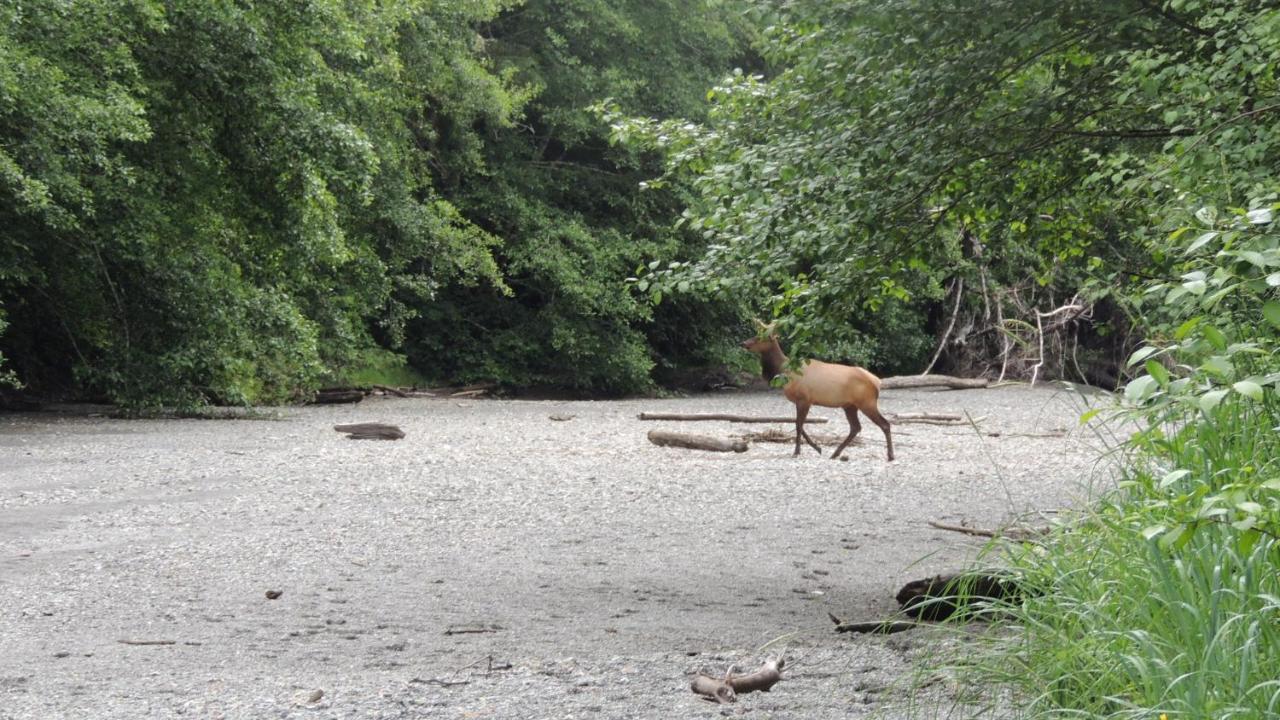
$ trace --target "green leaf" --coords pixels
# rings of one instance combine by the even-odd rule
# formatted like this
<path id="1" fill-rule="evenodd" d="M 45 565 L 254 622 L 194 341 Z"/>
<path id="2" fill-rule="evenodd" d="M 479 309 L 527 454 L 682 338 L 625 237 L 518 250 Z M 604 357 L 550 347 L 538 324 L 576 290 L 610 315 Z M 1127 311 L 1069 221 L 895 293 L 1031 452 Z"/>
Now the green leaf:
<path id="1" fill-rule="evenodd" d="M 1255 401 L 1262 401 L 1264 392 L 1262 386 L 1250 380 L 1242 380 L 1233 384 L 1232 388 L 1237 392 Z"/>
<path id="2" fill-rule="evenodd" d="M 1163 477 L 1159 483 L 1159 487 L 1163 489 L 1167 487 L 1181 479 L 1190 475 L 1190 471 L 1185 469 L 1178 469 L 1168 473 Z"/>
<path id="3" fill-rule="evenodd" d="M 1196 251 L 1215 238 L 1220 234 L 1218 231 L 1210 231 L 1200 235 L 1185 249 L 1184 254 L 1188 255 Z"/>
<path id="4" fill-rule="evenodd" d="M 1183 340 L 1186 336 L 1202 322 L 1203 318 L 1198 316 L 1189 319 L 1180 325 L 1174 333 L 1174 338 L 1179 341 Z"/>
<path id="5" fill-rule="evenodd" d="M 1159 352 L 1158 348 L 1150 346 L 1144 346 L 1133 352 L 1126 363 L 1126 367 L 1132 367 L 1137 364 Z"/>
<path id="6" fill-rule="evenodd" d="M 1264 510 L 1263 506 L 1256 502 L 1252 501 L 1244 501 L 1236 504 L 1236 508 L 1245 513 L 1251 515 L 1260 515 Z"/>
<path id="7" fill-rule="evenodd" d="M 1280 328 L 1280 301 L 1273 299 L 1267 301 L 1264 305 L 1262 311 L 1264 318 L 1275 327 Z"/>
<path id="8" fill-rule="evenodd" d="M 1211 413 L 1220 403 L 1229 391 L 1227 390 L 1215 390 L 1204 393 L 1198 400 L 1199 407 L 1206 413 Z"/>
<path id="9" fill-rule="evenodd" d="M 1203 329 L 1203 333 L 1206 339 L 1218 350 L 1225 350 L 1228 344 L 1226 336 L 1213 325 L 1204 325 Z"/>
<path id="10" fill-rule="evenodd" d="M 1243 530 L 1240 534 L 1237 540 L 1237 551 L 1243 557 L 1248 557 L 1258 542 L 1262 537 L 1262 533 L 1249 527 Z"/>
<path id="11" fill-rule="evenodd" d="M 1229 379 L 1234 376 L 1235 368 L 1229 359 L 1223 356 L 1217 355 L 1210 357 L 1204 361 L 1200 367 L 1207 372 L 1222 379 Z"/>
<path id="12" fill-rule="evenodd" d="M 1145 367 L 1149 375 L 1153 377 L 1162 387 L 1168 384 L 1170 377 L 1166 368 L 1154 359 L 1150 359 L 1145 363 Z"/>
<path id="13" fill-rule="evenodd" d="M 1146 399 L 1154 392 L 1157 387 L 1155 379 L 1148 375 L 1144 375 L 1135 379 L 1127 384 L 1125 390 L 1124 395 L 1126 400 L 1133 404 L 1139 404 Z"/>
<path id="14" fill-rule="evenodd" d="M 1084 413 L 1080 416 L 1078 421 L 1079 425 L 1084 425 L 1100 414 L 1101 410 L 1100 408 L 1094 408 Z"/>
<path id="15" fill-rule="evenodd" d="M 1149 541 L 1165 533 L 1167 529 L 1165 525 L 1156 525 L 1145 528 L 1141 531 L 1143 538 Z"/>

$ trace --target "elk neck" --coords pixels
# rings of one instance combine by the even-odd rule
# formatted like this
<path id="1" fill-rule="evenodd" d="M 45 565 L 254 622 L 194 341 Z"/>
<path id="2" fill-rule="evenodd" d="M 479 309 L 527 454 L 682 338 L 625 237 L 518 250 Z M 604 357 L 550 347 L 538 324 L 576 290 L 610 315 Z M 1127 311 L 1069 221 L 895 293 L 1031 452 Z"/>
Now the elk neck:
<path id="1" fill-rule="evenodd" d="M 782 351 L 778 343 L 774 342 L 767 350 L 761 353 L 762 375 L 766 381 L 772 382 L 774 378 L 783 373 L 783 369 L 787 361 L 787 357 Z"/>

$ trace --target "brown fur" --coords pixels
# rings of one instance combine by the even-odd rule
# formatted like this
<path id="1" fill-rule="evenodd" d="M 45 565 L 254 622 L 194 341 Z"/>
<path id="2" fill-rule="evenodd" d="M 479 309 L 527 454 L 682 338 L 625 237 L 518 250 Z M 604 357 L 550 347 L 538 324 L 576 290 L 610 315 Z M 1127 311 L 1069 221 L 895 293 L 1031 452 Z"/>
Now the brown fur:
<path id="1" fill-rule="evenodd" d="M 814 361 L 805 362 L 799 370 L 785 371 L 787 381 L 783 389 L 784 396 L 797 407 L 797 426 L 795 455 L 799 455 L 801 438 L 821 454 L 821 450 L 804 431 L 804 421 L 812 405 L 844 409 L 850 425 L 850 433 L 832 455 L 832 459 L 837 459 L 860 431 L 859 411 L 883 430 L 886 440 L 888 461 L 894 460 L 890 423 L 878 411 L 879 378 L 864 368 Z M 787 359 L 774 335 L 747 339 L 741 346 L 745 349 L 761 356 L 763 376 L 770 381 L 783 374 Z"/>

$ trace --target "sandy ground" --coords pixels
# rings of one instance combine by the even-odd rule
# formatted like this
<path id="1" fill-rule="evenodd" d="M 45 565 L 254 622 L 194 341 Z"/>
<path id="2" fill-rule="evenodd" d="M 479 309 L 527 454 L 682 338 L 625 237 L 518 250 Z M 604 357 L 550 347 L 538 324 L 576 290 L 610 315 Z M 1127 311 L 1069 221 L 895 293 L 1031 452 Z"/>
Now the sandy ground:
<path id="1" fill-rule="evenodd" d="M 830 461 L 809 450 L 793 459 L 790 445 L 756 443 L 743 455 L 653 447 L 644 436 L 652 428 L 722 435 L 760 430 L 768 426 L 638 421 L 640 410 L 785 415 L 792 410 L 776 390 L 613 402 L 370 399 L 357 406 L 286 408 L 277 419 L 130 421 L 46 413 L 0 415 L 0 718 L 695 718 L 733 716 L 806 719 L 953 715 L 947 682 L 913 692 L 911 668 L 938 656 L 936 642 L 920 631 L 879 637 L 836 635 L 826 614 L 867 620 L 892 614 L 894 593 L 905 581 L 960 567 L 976 546 L 970 537 L 928 528 L 927 520 L 995 527 L 1025 513 L 1079 504 L 1099 480 L 1097 444 L 1077 427 L 1080 399 L 1057 390 L 1011 387 L 959 392 L 888 390 L 881 401 L 885 412 L 964 412 L 980 418 L 981 434 L 970 427 L 897 426 L 897 461 L 886 463 L 882 436 L 869 422 L 848 463 Z M 753 666 L 784 649 L 793 664 L 775 690 L 722 707 L 699 701 L 687 688 L 690 672 Z M 349 441 L 330 426 L 353 421 L 396 422 L 409 436 L 398 442 Z M 833 419 L 821 432 L 845 433 L 843 413 L 815 408 L 815 415 Z"/>

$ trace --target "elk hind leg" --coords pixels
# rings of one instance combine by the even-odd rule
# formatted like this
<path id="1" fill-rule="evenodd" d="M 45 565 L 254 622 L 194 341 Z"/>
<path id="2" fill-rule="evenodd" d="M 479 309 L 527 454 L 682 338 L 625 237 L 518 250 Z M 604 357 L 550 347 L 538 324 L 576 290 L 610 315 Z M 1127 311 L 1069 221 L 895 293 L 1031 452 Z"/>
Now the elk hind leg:
<path id="1" fill-rule="evenodd" d="M 850 427 L 850 432 L 843 442 L 837 448 L 830 459 L 839 459 L 842 452 L 853 440 L 857 436 L 861 429 L 861 425 L 857 415 L 857 409 L 853 406 L 844 408 Z"/>
<path id="2" fill-rule="evenodd" d="M 877 407 L 872 407 L 867 409 L 863 409 L 863 413 L 873 422 L 882 429 L 886 440 L 888 461 L 893 461 L 894 458 L 893 445 L 891 434 L 891 427 L 889 421 L 880 414 Z"/>

